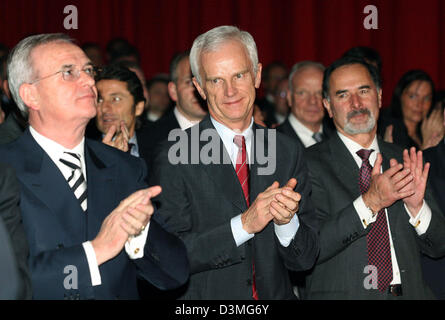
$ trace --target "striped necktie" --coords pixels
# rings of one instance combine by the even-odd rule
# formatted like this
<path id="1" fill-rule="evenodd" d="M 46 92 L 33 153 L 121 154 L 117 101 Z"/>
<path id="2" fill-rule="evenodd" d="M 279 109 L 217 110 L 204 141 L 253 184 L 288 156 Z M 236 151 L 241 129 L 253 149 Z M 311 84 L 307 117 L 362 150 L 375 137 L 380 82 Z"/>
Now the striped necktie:
<path id="1" fill-rule="evenodd" d="M 236 163 L 236 173 L 239 181 L 241 185 L 246 203 L 248 207 L 250 206 L 249 193 L 249 167 L 247 161 L 247 155 L 246 148 L 245 137 L 241 135 L 236 135 L 234 138 L 234 142 L 238 147 L 238 153 Z M 255 266 L 254 257 L 252 253 L 252 296 L 254 300 L 258 300 L 258 293 L 256 287 Z"/>
<path id="2" fill-rule="evenodd" d="M 87 187 L 86 183 L 81 167 L 81 155 L 76 153 L 68 152 L 64 152 L 61 158 L 58 160 L 72 170 L 71 174 L 67 181 L 75 196 L 78 200 L 81 207 L 84 212 L 87 210 Z"/>

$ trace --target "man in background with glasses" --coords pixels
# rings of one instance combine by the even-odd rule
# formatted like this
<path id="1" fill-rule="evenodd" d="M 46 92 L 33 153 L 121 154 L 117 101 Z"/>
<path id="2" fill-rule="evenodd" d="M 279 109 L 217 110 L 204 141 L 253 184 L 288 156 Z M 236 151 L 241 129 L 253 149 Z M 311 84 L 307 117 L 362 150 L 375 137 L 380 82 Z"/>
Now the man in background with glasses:
<path id="1" fill-rule="evenodd" d="M 63 34 L 46 34 L 27 37 L 14 48 L 8 62 L 9 83 L 13 97 L 21 111 L 29 113 L 30 128 L 15 142 L 0 148 L 0 158 L 14 167 L 21 185 L 21 207 L 25 231 L 30 248 L 29 263 L 33 288 L 33 297 L 39 299 L 138 299 L 136 283 L 137 276 L 141 276 L 161 289 L 172 289 L 182 284 L 188 279 L 188 264 L 184 246 L 181 241 L 164 230 L 154 213 L 150 198 L 160 193 L 161 189 L 158 185 L 147 189 L 144 182 L 146 171 L 143 161 L 101 143 L 83 138 L 88 121 L 96 115 L 97 90 L 94 82 L 95 69 L 82 50 Z"/>

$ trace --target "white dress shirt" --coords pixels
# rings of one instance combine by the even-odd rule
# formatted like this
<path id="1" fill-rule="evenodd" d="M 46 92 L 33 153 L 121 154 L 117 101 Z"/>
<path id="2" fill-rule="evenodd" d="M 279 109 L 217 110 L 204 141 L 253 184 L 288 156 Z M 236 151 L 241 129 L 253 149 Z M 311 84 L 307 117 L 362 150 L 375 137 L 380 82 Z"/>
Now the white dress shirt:
<path id="1" fill-rule="evenodd" d="M 314 132 L 305 126 L 297 119 L 293 113 L 290 113 L 288 118 L 290 124 L 303 144 L 305 148 L 307 148 L 317 143 L 317 142 L 313 137 Z M 320 124 L 319 133 L 323 133 L 323 126 L 324 125 Z"/>
<path id="2" fill-rule="evenodd" d="M 70 176 L 72 170 L 62 163 L 59 160 L 65 151 L 72 152 L 81 155 L 81 169 L 86 182 L 87 180 L 86 167 L 85 163 L 84 150 L 85 138 L 76 146 L 70 150 L 66 148 L 54 141 L 40 134 L 30 125 L 30 132 L 33 137 L 46 153 L 58 168 L 67 181 Z M 95 252 L 90 240 L 82 243 L 87 258 L 92 284 L 94 286 L 101 285 L 101 278 Z M 139 235 L 126 242 L 125 247 L 127 253 L 131 259 L 141 258 L 143 255 L 143 250 L 146 242 L 149 226 L 148 224 L 144 231 Z"/>
<path id="3" fill-rule="evenodd" d="M 192 121 L 188 119 L 179 111 L 177 107 L 175 107 L 173 111 L 176 118 L 180 126 L 181 130 L 185 130 L 193 126 L 201 121 L 202 120 Z"/>
<path id="4" fill-rule="evenodd" d="M 409 220 L 409 222 L 415 229 L 419 236 L 425 233 L 428 228 L 431 218 L 431 210 L 425 200 L 421 209 L 415 218 L 413 217 L 405 205 L 405 207 Z M 373 216 L 372 212 L 364 203 L 362 196 L 359 196 L 353 203 L 354 206 L 358 214 L 364 228 L 366 229 L 369 224 L 376 221 L 377 215 Z M 393 279 L 390 285 L 401 284 L 401 279 L 400 272 L 392 239 L 388 213 L 385 207 L 385 212 L 388 223 L 388 228 L 390 244 L 393 275 Z M 355 153 L 361 149 L 365 149 L 361 145 L 350 139 L 337 131 L 338 135 L 352 155 L 359 168 L 362 166 L 362 159 Z M 372 149 L 375 151 L 370 154 L 369 159 L 370 166 L 374 166 L 378 153 L 380 152 L 376 136 L 371 144 L 367 149 Z"/>
<path id="5" fill-rule="evenodd" d="M 239 148 L 233 141 L 235 135 L 242 135 L 245 137 L 247 158 L 247 162 L 250 168 L 251 160 L 251 149 L 253 137 L 253 116 L 249 127 L 244 132 L 240 133 L 233 131 L 210 117 L 211 120 L 223 142 L 225 148 L 229 155 L 235 170 L 236 168 L 236 161 L 238 154 Z M 284 225 L 278 225 L 274 223 L 274 231 L 281 244 L 285 247 L 289 245 L 298 230 L 299 226 L 298 216 L 295 214 L 289 223 Z M 233 236 L 238 247 L 253 237 L 256 234 L 250 234 L 242 228 L 241 213 L 231 219 L 231 227 Z"/>

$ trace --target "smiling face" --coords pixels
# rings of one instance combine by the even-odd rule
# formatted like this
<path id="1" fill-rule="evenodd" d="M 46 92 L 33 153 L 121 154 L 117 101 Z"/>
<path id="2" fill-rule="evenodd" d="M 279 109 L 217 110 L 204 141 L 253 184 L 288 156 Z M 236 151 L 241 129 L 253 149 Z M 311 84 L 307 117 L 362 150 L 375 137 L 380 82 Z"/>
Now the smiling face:
<path id="1" fill-rule="evenodd" d="M 315 67 L 305 67 L 295 73 L 292 79 L 292 91 L 288 91 L 288 101 L 291 107 L 291 110 L 295 117 L 307 127 L 314 131 L 318 131 L 324 115 L 324 110 L 322 102 L 322 91 L 323 71 Z"/>
<path id="2" fill-rule="evenodd" d="M 261 64 L 258 64 L 257 72 L 254 75 L 253 67 L 248 54 L 247 50 L 243 44 L 237 40 L 228 40 L 220 45 L 215 51 L 209 51 L 201 53 L 200 62 L 200 70 L 202 82 L 202 86 L 199 85 L 195 79 L 193 81 L 203 99 L 206 99 L 211 116 L 217 121 L 234 130 L 244 131 L 250 124 L 253 112 L 253 106 L 255 98 L 255 88 L 259 88 L 261 80 Z"/>
<path id="3" fill-rule="evenodd" d="M 133 97 L 129 91 L 126 82 L 117 80 L 100 80 L 97 84 L 98 93 L 97 116 L 96 121 L 98 129 L 103 133 L 106 134 L 112 125 L 116 126 L 118 133 L 120 130 L 120 122 L 123 120 L 128 129 L 130 137 L 134 135 L 136 121 L 136 117 L 142 113 L 144 108 L 144 102 L 142 101 L 135 106 Z"/>
<path id="4" fill-rule="evenodd" d="M 376 128 L 376 123 L 381 105 L 381 90 L 378 90 L 365 66 L 358 64 L 351 64 L 342 66 L 334 70 L 331 75 L 329 81 L 329 101 L 324 98 L 323 102 L 338 131 L 343 134 L 350 137 L 359 134 L 375 134 Z"/>
<path id="5" fill-rule="evenodd" d="M 96 102 L 97 92 L 94 80 L 91 76 L 82 71 L 80 73 L 80 77 L 74 81 L 67 81 L 63 79 L 62 73 L 47 77 L 61 70 L 73 69 L 76 70 L 82 70 L 91 64 L 89 60 L 81 49 L 75 45 L 69 43 L 57 42 L 37 46 L 31 53 L 31 60 L 35 77 L 41 80 L 29 86 L 31 94 L 28 100 L 30 108 L 30 124 L 38 126 L 55 126 L 59 129 L 62 123 L 65 127 L 86 125 L 90 119 L 94 117 L 96 113 Z"/>
<path id="6" fill-rule="evenodd" d="M 432 89 L 430 84 L 426 81 L 416 80 L 411 83 L 402 93 L 401 98 L 401 105 L 403 117 L 406 121 L 417 123 L 421 122 L 422 120 L 427 114 L 431 107 L 432 103 Z"/>

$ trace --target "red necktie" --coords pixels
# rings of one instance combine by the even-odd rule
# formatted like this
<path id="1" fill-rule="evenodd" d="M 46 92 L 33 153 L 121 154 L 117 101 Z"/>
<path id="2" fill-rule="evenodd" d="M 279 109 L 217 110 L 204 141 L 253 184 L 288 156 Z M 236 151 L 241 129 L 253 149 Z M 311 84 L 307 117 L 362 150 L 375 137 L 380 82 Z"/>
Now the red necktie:
<path id="1" fill-rule="evenodd" d="M 238 179 L 241 185 L 246 203 L 249 208 L 250 203 L 249 198 L 249 167 L 247 161 L 246 145 L 244 136 L 240 135 L 236 135 L 234 138 L 234 143 L 239 147 L 236 163 L 236 171 Z M 256 288 L 255 273 L 255 265 L 252 259 L 252 295 L 253 299 L 258 300 L 258 296 Z"/>
<path id="2" fill-rule="evenodd" d="M 377 267 L 378 283 L 378 289 L 382 292 L 386 290 L 390 284 L 393 278 L 393 275 L 388 226 L 384 208 L 378 212 L 377 218 L 367 236 L 368 264 Z M 361 193 L 362 194 L 366 193 L 370 187 L 372 167 L 371 166 L 368 159 L 373 150 L 360 149 L 357 154 L 362 160 L 362 165 L 359 171 L 359 185 Z"/>

